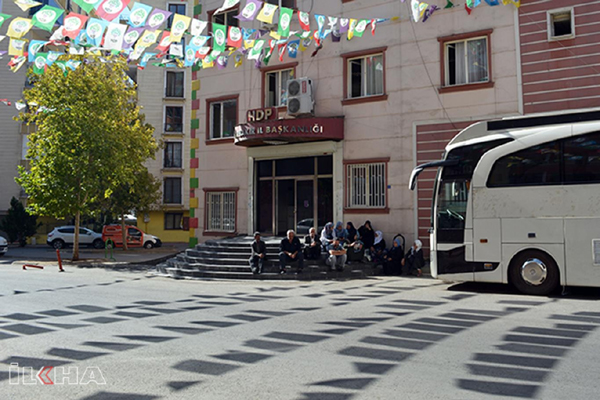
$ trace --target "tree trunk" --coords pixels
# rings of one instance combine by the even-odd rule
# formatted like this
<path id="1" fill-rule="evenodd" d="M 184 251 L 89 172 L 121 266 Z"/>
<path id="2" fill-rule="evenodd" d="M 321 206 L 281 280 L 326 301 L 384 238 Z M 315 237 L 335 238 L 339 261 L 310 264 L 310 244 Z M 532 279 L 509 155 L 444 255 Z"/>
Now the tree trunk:
<path id="1" fill-rule="evenodd" d="M 127 233 L 125 224 L 124 215 L 122 214 L 120 215 L 121 219 L 122 235 L 123 246 L 123 250 L 128 250 L 127 240 Z"/>
<path id="2" fill-rule="evenodd" d="M 80 211 L 77 211 L 75 218 L 75 228 L 74 237 L 73 252 L 72 261 L 78 261 L 79 259 L 79 235 L 80 215 Z"/>

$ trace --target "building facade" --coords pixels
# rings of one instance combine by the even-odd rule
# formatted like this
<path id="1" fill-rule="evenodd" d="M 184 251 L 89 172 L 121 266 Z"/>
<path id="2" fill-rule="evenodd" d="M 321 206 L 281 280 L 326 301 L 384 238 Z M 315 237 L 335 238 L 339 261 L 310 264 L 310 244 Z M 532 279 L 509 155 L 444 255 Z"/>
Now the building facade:
<path id="1" fill-rule="evenodd" d="M 377 0 L 371 1 L 312 2 L 299 0 L 285 5 L 314 14 L 361 19 L 400 16 L 398 20 L 378 24 L 374 36 L 369 28 L 362 37 L 334 42 L 328 37 L 316 55 L 314 43 L 294 59 L 286 55 L 280 62 L 276 50 L 268 65 L 259 69 L 246 59 L 241 67 L 213 68 L 196 71 L 192 78 L 200 82 L 200 91 L 193 105 L 199 124 L 192 136 L 198 140 L 196 178 L 192 189 L 195 232 L 189 231 L 200 242 L 212 237 L 261 232 L 280 235 L 289 229 L 303 231 L 309 226 L 322 227 L 326 222 L 351 221 L 358 227 L 367 220 L 390 241 L 399 232 L 409 240 L 427 236 L 427 198 L 432 192 L 420 178 L 418 194 L 409 191 L 406 183 L 416 163 L 439 158 L 445 145 L 454 132 L 474 121 L 522 113 L 519 91 L 520 79 L 517 58 L 519 43 L 517 31 L 518 11 L 514 6 L 480 7 L 469 17 L 463 7 L 437 11 L 426 23 L 411 23 L 409 2 Z M 306 115 L 290 115 L 286 81 L 308 77 L 312 83 L 314 111 Z M 222 1 L 206 1 L 201 19 L 237 24 L 229 15 L 239 13 L 238 8 L 215 14 Z M 255 21 L 239 23 L 246 28 L 273 28 Z M 291 30 L 301 30 L 295 17 Z"/>

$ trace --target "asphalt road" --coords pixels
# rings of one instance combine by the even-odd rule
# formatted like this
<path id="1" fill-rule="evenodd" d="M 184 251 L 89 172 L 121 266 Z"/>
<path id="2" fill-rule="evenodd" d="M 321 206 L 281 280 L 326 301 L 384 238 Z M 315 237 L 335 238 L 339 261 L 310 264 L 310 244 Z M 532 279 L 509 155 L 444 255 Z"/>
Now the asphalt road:
<path id="1" fill-rule="evenodd" d="M 119 272 L 102 269 L 69 268 L 64 274 L 51 269 L 24 271 L 10 265 L 0 265 L 0 396 L 4 399 L 319 399 L 479 399 L 492 398 L 591 399 L 598 398 L 600 361 L 600 306 L 598 290 L 581 290 L 555 298 L 516 295 L 502 285 L 447 285 L 431 279 L 387 278 L 341 282 L 268 282 L 178 281 L 138 272 Z M 40 378 L 55 385 L 43 385 L 35 376 L 45 366 Z M 25 369 L 32 366 L 34 377 Z"/>

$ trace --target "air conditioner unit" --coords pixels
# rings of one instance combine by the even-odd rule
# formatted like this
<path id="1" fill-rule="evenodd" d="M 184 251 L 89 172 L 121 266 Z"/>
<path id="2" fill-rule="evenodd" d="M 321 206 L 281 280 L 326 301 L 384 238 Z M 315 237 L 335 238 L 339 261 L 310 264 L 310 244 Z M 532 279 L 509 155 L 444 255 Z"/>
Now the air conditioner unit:
<path id="1" fill-rule="evenodd" d="M 287 93 L 288 97 L 287 104 L 287 114 L 293 116 L 305 114 L 309 114 L 313 112 L 314 103 L 313 99 L 312 80 L 308 78 L 299 78 L 297 79 L 290 79 L 287 83 Z"/>

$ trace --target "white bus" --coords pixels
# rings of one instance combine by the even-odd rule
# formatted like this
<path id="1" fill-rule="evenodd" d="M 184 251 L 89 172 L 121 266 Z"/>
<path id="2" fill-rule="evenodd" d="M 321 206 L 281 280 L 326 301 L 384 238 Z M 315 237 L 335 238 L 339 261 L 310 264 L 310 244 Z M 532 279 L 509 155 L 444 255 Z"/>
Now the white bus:
<path id="1" fill-rule="evenodd" d="M 575 113 L 549 114 L 539 116 L 510 118 L 476 123 L 460 132 L 447 146 L 441 160 L 418 166 L 413 170 L 409 185 L 413 191 L 418 174 L 426 168 L 438 168 L 433 194 L 431 241 L 431 272 L 433 277 L 448 281 L 494 282 L 510 283 L 526 294 L 546 295 L 561 286 L 600 286 L 600 110 Z"/>

